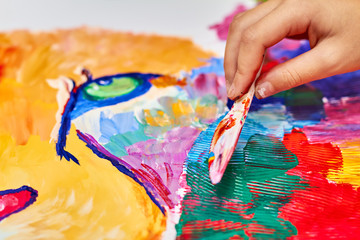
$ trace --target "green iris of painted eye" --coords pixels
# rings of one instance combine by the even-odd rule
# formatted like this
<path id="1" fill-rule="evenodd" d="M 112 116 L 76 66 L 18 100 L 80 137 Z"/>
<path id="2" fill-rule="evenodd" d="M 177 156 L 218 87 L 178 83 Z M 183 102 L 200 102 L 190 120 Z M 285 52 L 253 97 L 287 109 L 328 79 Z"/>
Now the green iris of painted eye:
<path id="1" fill-rule="evenodd" d="M 100 83 L 94 82 L 90 84 L 84 88 L 84 92 L 86 97 L 93 100 L 100 100 L 117 97 L 120 96 L 127 94 L 134 90 L 137 86 L 141 85 L 142 80 L 134 78 L 128 77 L 122 77 L 120 78 L 114 78 L 111 80 L 107 80 L 111 82 L 102 84 Z"/>

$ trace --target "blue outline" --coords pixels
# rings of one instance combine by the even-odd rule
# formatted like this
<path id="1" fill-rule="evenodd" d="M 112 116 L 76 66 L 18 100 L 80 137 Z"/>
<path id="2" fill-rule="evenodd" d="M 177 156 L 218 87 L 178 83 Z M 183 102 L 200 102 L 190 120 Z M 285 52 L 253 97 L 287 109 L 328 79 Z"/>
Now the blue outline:
<path id="1" fill-rule="evenodd" d="M 66 139 L 70 129 L 71 125 L 71 120 L 76 118 L 88 111 L 96 108 L 105 106 L 112 105 L 127 101 L 133 98 L 140 96 L 144 94 L 150 89 L 152 85 L 149 80 L 163 75 L 155 74 L 127 73 L 123 74 L 119 74 L 106 76 L 98 78 L 93 80 L 90 74 L 88 80 L 88 81 L 81 85 L 79 87 L 74 87 L 70 94 L 70 96 L 63 113 L 61 121 L 61 125 L 59 131 L 58 139 L 56 145 L 56 151 L 62 160 L 63 156 L 67 161 L 73 161 L 80 166 L 78 159 L 72 154 L 65 150 L 66 144 Z M 112 98 L 101 100 L 89 100 L 84 97 L 82 90 L 87 86 L 92 83 L 96 82 L 101 85 L 100 81 L 105 81 L 114 78 L 120 78 L 124 77 L 129 77 L 139 79 L 144 82 L 129 93 L 124 95 Z M 71 82 L 76 86 L 74 81 Z"/>
<path id="2" fill-rule="evenodd" d="M 30 198 L 24 205 L 24 206 L 15 211 L 12 212 L 2 217 L 0 217 L 0 221 L 15 213 L 19 212 L 23 210 L 35 202 L 37 197 L 38 197 L 38 191 L 28 186 L 25 185 L 17 189 L 11 189 L 0 191 L 0 195 L 4 195 L 9 194 L 18 193 L 22 191 L 29 191 L 30 193 Z"/>
<path id="3" fill-rule="evenodd" d="M 156 199 L 156 198 L 145 186 L 141 181 L 131 170 L 124 166 L 119 163 L 119 162 L 100 151 L 85 138 L 87 138 L 85 134 L 84 134 L 77 130 L 77 134 L 79 138 L 80 139 L 84 142 L 85 142 L 87 147 L 96 155 L 100 158 L 106 159 L 106 160 L 110 161 L 112 165 L 116 168 L 122 173 L 130 177 L 141 186 L 144 188 L 147 194 L 150 198 L 155 204 L 157 206 L 158 206 L 162 213 L 165 214 L 165 210 L 161 205 Z"/>
<path id="4" fill-rule="evenodd" d="M 82 85 L 77 89 L 78 94 L 77 99 L 76 106 L 71 113 L 71 119 L 75 119 L 86 112 L 95 108 L 111 105 L 117 104 L 118 103 L 127 101 L 131 99 L 142 95 L 146 93 L 150 89 L 152 85 L 149 80 L 160 76 L 162 75 L 154 74 L 128 73 L 125 74 L 118 74 L 109 76 L 105 76 L 97 79 L 88 81 Z M 83 94 L 83 89 L 89 85 L 95 82 L 100 85 L 105 85 L 100 82 L 112 80 L 114 78 L 123 78 L 128 77 L 137 79 L 142 81 L 142 84 L 138 85 L 135 89 L 128 93 L 123 95 L 111 98 L 103 99 L 100 100 L 90 99 Z"/>

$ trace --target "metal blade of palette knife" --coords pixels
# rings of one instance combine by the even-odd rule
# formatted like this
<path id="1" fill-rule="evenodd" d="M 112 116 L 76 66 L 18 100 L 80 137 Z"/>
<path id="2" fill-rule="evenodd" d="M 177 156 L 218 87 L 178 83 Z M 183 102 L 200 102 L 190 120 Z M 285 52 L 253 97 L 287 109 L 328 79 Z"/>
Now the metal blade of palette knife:
<path id="1" fill-rule="evenodd" d="M 239 99 L 235 101 L 231 109 L 218 125 L 214 133 L 211 144 L 210 149 L 209 160 L 208 158 L 210 180 L 214 185 L 220 182 L 228 164 L 232 156 L 236 146 L 242 129 L 246 118 L 254 95 L 255 89 L 255 83 L 261 72 L 262 67 L 264 60 L 248 92 Z"/>

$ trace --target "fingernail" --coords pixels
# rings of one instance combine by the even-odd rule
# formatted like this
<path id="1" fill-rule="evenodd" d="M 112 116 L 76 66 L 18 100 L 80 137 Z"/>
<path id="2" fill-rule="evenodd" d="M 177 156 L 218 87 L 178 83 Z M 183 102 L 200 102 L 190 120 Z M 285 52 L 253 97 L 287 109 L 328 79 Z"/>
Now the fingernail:
<path id="1" fill-rule="evenodd" d="M 258 85 L 260 86 L 257 86 L 256 91 L 256 96 L 258 99 L 262 99 L 267 97 L 271 95 L 273 91 L 273 87 L 270 82 L 265 82 Z"/>
<path id="2" fill-rule="evenodd" d="M 233 99 L 235 94 L 235 88 L 233 83 L 229 88 L 227 92 L 227 94 L 230 99 Z"/>

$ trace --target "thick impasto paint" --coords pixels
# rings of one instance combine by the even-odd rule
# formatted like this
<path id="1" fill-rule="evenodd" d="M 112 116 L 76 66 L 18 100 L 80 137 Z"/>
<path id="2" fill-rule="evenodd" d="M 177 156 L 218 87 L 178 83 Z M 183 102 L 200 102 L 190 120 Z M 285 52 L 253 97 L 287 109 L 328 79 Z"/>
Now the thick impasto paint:
<path id="1" fill-rule="evenodd" d="M 263 100 L 254 99 L 233 155 L 221 181 L 214 186 L 209 179 L 209 160 L 212 156 L 210 149 L 215 130 L 233 104 L 226 96 L 223 59 L 201 49 L 188 40 L 180 38 L 130 34 L 100 29 L 81 28 L 37 33 L 19 31 L 0 33 L 0 239 L 261 239 L 356 239 L 360 232 L 360 133 L 360 72 L 350 73 L 310 83 Z M 267 71 L 275 65 L 296 56 L 309 49 L 308 42 L 286 40 L 268 50 L 263 71 Z M 220 39 L 226 39 L 228 25 L 235 13 L 245 9 L 240 7 L 221 23 L 213 26 L 218 32 Z"/>

